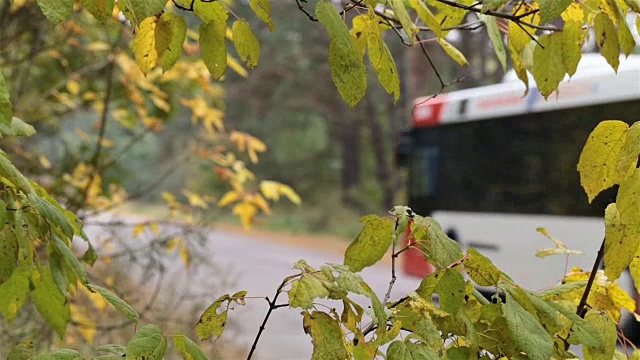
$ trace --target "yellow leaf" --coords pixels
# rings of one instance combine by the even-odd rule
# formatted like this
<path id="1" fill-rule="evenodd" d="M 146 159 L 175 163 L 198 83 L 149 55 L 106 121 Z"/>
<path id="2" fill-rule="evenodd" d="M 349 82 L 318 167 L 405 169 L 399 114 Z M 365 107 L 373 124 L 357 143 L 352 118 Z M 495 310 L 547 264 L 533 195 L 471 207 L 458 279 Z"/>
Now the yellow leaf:
<path id="1" fill-rule="evenodd" d="M 186 267 L 188 268 L 190 265 L 190 257 L 189 250 L 186 244 L 187 243 L 182 242 L 182 243 L 179 250 L 180 251 L 180 255 L 182 259 L 185 266 Z"/>
<path id="2" fill-rule="evenodd" d="M 616 283 L 612 283 L 607 285 L 606 289 L 609 297 L 612 301 L 616 307 L 621 307 L 632 313 L 636 311 L 636 303 L 634 299 L 624 290 Z"/>
<path id="3" fill-rule="evenodd" d="M 555 33 L 540 35 L 539 40 L 541 46 L 537 46 L 534 51 L 533 58 L 533 65 L 531 72 L 535 80 L 541 94 L 545 99 L 554 91 L 558 88 L 559 84 L 564 78 L 566 71 L 563 61 L 562 49 L 563 41 L 562 33 Z"/>
<path id="4" fill-rule="evenodd" d="M 187 197 L 190 206 L 194 207 L 198 207 L 203 209 L 207 209 L 208 208 L 208 204 L 203 200 L 201 196 L 185 189 L 181 192 Z"/>
<path id="5" fill-rule="evenodd" d="M 529 90 L 528 75 L 526 68 L 522 59 L 519 52 L 514 49 L 510 42 L 508 46 L 511 55 L 511 59 L 513 64 L 514 70 L 517 76 L 525 85 L 525 90 L 524 94 L 526 95 Z"/>
<path id="6" fill-rule="evenodd" d="M 77 95 L 78 94 L 80 89 L 80 85 L 78 82 L 78 81 L 72 79 L 67 82 L 66 86 L 69 93 L 73 95 Z"/>
<path id="7" fill-rule="evenodd" d="M 610 203 L 605 210 L 605 236 L 606 238 L 604 252 L 605 275 L 612 281 L 616 280 L 632 261 L 640 243 L 640 233 L 637 224 L 628 224 L 621 221 L 621 215 L 616 203 Z"/>
<path id="8" fill-rule="evenodd" d="M 75 304 L 71 303 L 70 308 L 71 317 L 74 322 L 78 324 L 77 328 L 79 333 L 86 342 L 92 343 L 95 336 L 97 330 L 97 326 L 96 322 L 92 319 L 88 312 L 86 307 L 79 306 Z"/>
<path id="9" fill-rule="evenodd" d="M 254 218 L 257 211 L 257 207 L 253 204 L 246 202 L 241 202 L 233 206 L 232 213 L 240 217 L 243 228 L 249 229 L 252 223 Z"/>
<path id="10" fill-rule="evenodd" d="M 133 237 L 136 238 L 143 232 L 146 226 L 143 222 L 142 224 L 136 224 L 133 228 Z"/>
<path id="11" fill-rule="evenodd" d="M 257 193 L 252 195 L 251 201 L 260 208 L 260 210 L 267 215 L 271 214 L 271 209 L 268 203 L 264 198 L 264 197 Z"/>
<path id="12" fill-rule="evenodd" d="M 155 30 L 158 19 L 155 15 L 144 19 L 139 25 L 132 43 L 132 49 L 134 53 L 136 61 L 141 71 L 146 75 L 155 67 L 158 57 L 155 41 Z"/>
<path id="13" fill-rule="evenodd" d="M 170 239 L 167 241 L 167 243 L 165 247 L 168 254 L 169 253 L 176 249 L 181 243 L 183 241 L 181 238 L 177 237 L 174 237 Z"/>
<path id="14" fill-rule="evenodd" d="M 616 72 L 619 64 L 620 45 L 619 44 L 617 31 L 612 19 L 605 13 L 601 12 L 596 15 L 594 22 L 594 29 L 596 37 L 596 41 L 600 49 L 602 55 Z"/>
<path id="15" fill-rule="evenodd" d="M 224 194 L 220 200 L 219 200 L 217 205 L 222 208 L 240 199 L 241 195 L 241 194 L 235 191 L 231 190 Z"/>
<path id="16" fill-rule="evenodd" d="M 523 27 L 518 26 L 515 22 L 511 21 L 508 27 L 508 42 L 516 52 L 520 52 L 532 40 L 531 37 L 536 34 L 536 29 L 529 28 L 523 25 Z M 530 23 L 538 25 L 540 17 L 538 12 L 532 13 L 534 10 L 538 9 L 538 3 L 533 3 L 531 4 L 523 3 L 521 7 L 520 5 L 514 7 L 513 16 L 519 16 L 527 13 L 531 14 L 521 18 L 522 22 Z"/>
<path id="17" fill-rule="evenodd" d="M 253 32 L 249 24 L 245 19 L 235 20 L 232 26 L 233 36 L 233 42 L 237 53 L 250 69 L 255 68 L 258 64 L 261 50 L 259 41 Z"/>
<path id="18" fill-rule="evenodd" d="M 51 167 L 51 163 L 49 160 L 45 155 L 41 154 L 42 155 L 39 155 L 38 159 L 41 165 L 46 169 L 50 169 Z"/>
<path id="19" fill-rule="evenodd" d="M 278 190 L 279 189 L 279 185 L 277 182 L 265 180 L 260 182 L 260 189 L 265 198 L 268 199 L 276 201 L 279 200 L 280 194 Z"/>
<path id="20" fill-rule="evenodd" d="M 625 141 L 627 131 L 629 127 L 626 123 L 616 120 L 610 120 L 599 123 L 591 133 L 582 151 L 578 164 L 578 170 L 580 174 L 580 182 L 587 195 L 590 202 L 602 191 L 620 183 L 622 179 L 617 171 L 617 166 L 618 158 Z"/>
<path id="21" fill-rule="evenodd" d="M 429 8 L 423 1 L 415 0 L 409 0 L 410 5 L 413 7 L 421 21 L 425 23 L 436 36 L 440 38 L 442 36 L 442 32 L 440 24 L 432 12 Z"/>
<path id="22" fill-rule="evenodd" d="M 445 40 L 439 37 L 438 41 L 445 52 L 455 61 L 460 65 L 468 65 L 468 62 L 464 55 L 457 49 L 451 44 Z"/>
<path id="23" fill-rule="evenodd" d="M 584 22 L 584 13 L 582 8 L 577 3 L 573 3 L 560 15 L 564 21 L 564 27 L 562 33 L 563 62 L 566 68 L 567 73 L 571 76 L 575 74 L 577 67 L 582 55 L 582 45 L 584 40 L 585 32 L 581 29 Z"/>
<path id="24" fill-rule="evenodd" d="M 157 236 L 159 234 L 160 230 L 158 224 L 155 222 L 151 222 L 147 225 L 149 225 L 149 227 L 153 233 L 153 234 Z"/>
<path id="25" fill-rule="evenodd" d="M 286 196 L 290 201 L 297 205 L 301 204 L 301 199 L 299 195 L 289 186 L 284 184 L 280 184 L 280 186 L 279 191 L 280 191 L 282 195 Z"/>
<path id="26" fill-rule="evenodd" d="M 594 310 L 589 310 L 583 318 L 594 327 L 605 345 L 600 348 L 596 348 L 584 346 L 585 358 L 594 360 L 603 359 L 612 359 L 616 348 L 617 332 L 616 324 L 612 320 L 605 312 Z"/>

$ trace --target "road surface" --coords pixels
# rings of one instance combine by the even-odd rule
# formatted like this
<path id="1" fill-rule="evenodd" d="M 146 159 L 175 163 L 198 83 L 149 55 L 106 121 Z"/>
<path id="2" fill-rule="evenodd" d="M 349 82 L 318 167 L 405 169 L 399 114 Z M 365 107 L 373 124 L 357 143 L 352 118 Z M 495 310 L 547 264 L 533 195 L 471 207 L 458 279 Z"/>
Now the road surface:
<path id="1" fill-rule="evenodd" d="M 315 237 L 295 236 L 287 235 L 280 239 L 276 235 L 264 236 L 263 232 L 245 232 L 232 229 L 220 228 L 206 231 L 206 242 L 200 253 L 214 265 L 206 270 L 186 270 L 177 255 L 167 268 L 171 286 L 168 294 L 166 287 L 159 296 L 169 298 L 187 288 L 192 291 L 196 289 L 211 302 L 223 294 L 244 290 L 248 292 L 247 296 L 272 297 L 284 277 L 297 273 L 291 266 L 302 258 L 312 267 L 317 268 L 326 263 L 342 263 L 342 254 L 348 243 L 336 241 L 322 242 Z M 312 351 L 311 338 L 303 332 L 301 310 L 285 307 L 274 310 L 259 341 L 254 359 L 310 359 Z M 233 329 L 222 335 L 222 341 L 231 341 L 248 352 L 268 308 L 265 299 L 248 299 L 246 306 L 234 306 L 234 310 L 229 311 L 227 324 Z M 389 260 L 381 264 L 363 270 L 362 275 L 382 300 L 387 290 L 391 275 Z M 397 299 L 418 287 L 421 279 L 406 277 L 399 270 L 391 299 Z M 88 226 L 87 231 L 92 238 L 99 237 L 99 230 Z M 322 305 L 338 307 L 339 303 L 323 300 Z M 203 309 L 192 315 L 194 325 Z M 122 231 L 125 238 L 130 237 L 130 229 Z M 287 297 L 284 293 L 279 298 L 287 302 Z M 128 269 L 130 275 L 138 271 Z M 181 302 L 175 306 L 185 306 Z M 140 241 L 139 237 L 131 242 Z"/>

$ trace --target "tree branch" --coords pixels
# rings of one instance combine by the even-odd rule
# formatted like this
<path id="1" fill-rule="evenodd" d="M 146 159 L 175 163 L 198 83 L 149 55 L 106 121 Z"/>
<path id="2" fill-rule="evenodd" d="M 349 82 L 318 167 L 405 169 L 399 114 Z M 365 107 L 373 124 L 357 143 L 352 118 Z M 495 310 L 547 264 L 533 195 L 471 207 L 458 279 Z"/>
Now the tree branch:
<path id="1" fill-rule="evenodd" d="M 301 274 L 296 274 L 284 278 L 282 282 L 277 289 L 273 299 L 265 298 L 269 304 L 269 308 L 261 325 L 252 345 L 251 349 L 248 355 L 247 360 L 251 359 L 257 347 L 258 342 L 265 328 L 269 318 L 273 310 L 282 307 L 289 305 L 290 304 L 276 304 L 277 299 L 282 292 L 284 287 L 289 283 L 289 281 L 297 277 L 301 276 Z"/>

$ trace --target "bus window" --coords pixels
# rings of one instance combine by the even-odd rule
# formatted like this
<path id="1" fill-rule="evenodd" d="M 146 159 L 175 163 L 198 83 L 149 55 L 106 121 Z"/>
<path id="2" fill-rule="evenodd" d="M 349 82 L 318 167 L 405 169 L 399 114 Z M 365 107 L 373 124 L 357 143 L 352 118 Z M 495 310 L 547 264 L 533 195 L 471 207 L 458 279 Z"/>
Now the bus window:
<path id="1" fill-rule="evenodd" d="M 438 147 L 430 146 L 420 146 L 412 151 L 409 158 L 409 197 L 410 201 L 409 206 L 419 214 L 429 214 L 433 206 L 434 195 L 437 189 L 437 182 L 439 170 L 439 162 L 440 152 Z"/>

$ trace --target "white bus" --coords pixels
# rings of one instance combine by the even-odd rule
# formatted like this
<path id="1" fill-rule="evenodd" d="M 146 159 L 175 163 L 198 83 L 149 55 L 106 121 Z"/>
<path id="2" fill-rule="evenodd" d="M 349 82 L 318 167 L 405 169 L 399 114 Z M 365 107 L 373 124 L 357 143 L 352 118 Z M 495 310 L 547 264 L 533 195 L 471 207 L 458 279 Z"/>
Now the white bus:
<path id="1" fill-rule="evenodd" d="M 603 209 L 614 199 L 615 189 L 602 193 L 590 205 L 579 183 L 577 165 L 580 153 L 590 132 L 601 120 L 616 119 L 631 122 L 640 120 L 640 55 L 622 59 L 617 75 L 599 54 L 584 54 L 575 77 L 562 81 L 557 93 L 552 94 L 545 102 L 530 78 L 531 88 L 526 96 L 524 83 L 509 73 L 501 84 L 440 94 L 434 98 L 419 98 L 415 100 L 411 129 L 407 133 L 408 142 L 402 152 L 408 168 L 408 204 L 417 214 L 433 216 L 464 248 L 473 247 L 482 252 L 519 284 L 532 290 L 539 290 L 558 283 L 566 272 L 565 256 L 535 257 L 537 250 L 554 245 L 535 229 L 542 226 L 572 249 L 584 251 L 585 255 L 571 255 L 568 265 L 590 270 L 604 235 Z M 417 263 L 417 254 L 408 253 L 404 268 L 405 273 L 423 276 L 428 270 L 424 261 Z"/>

